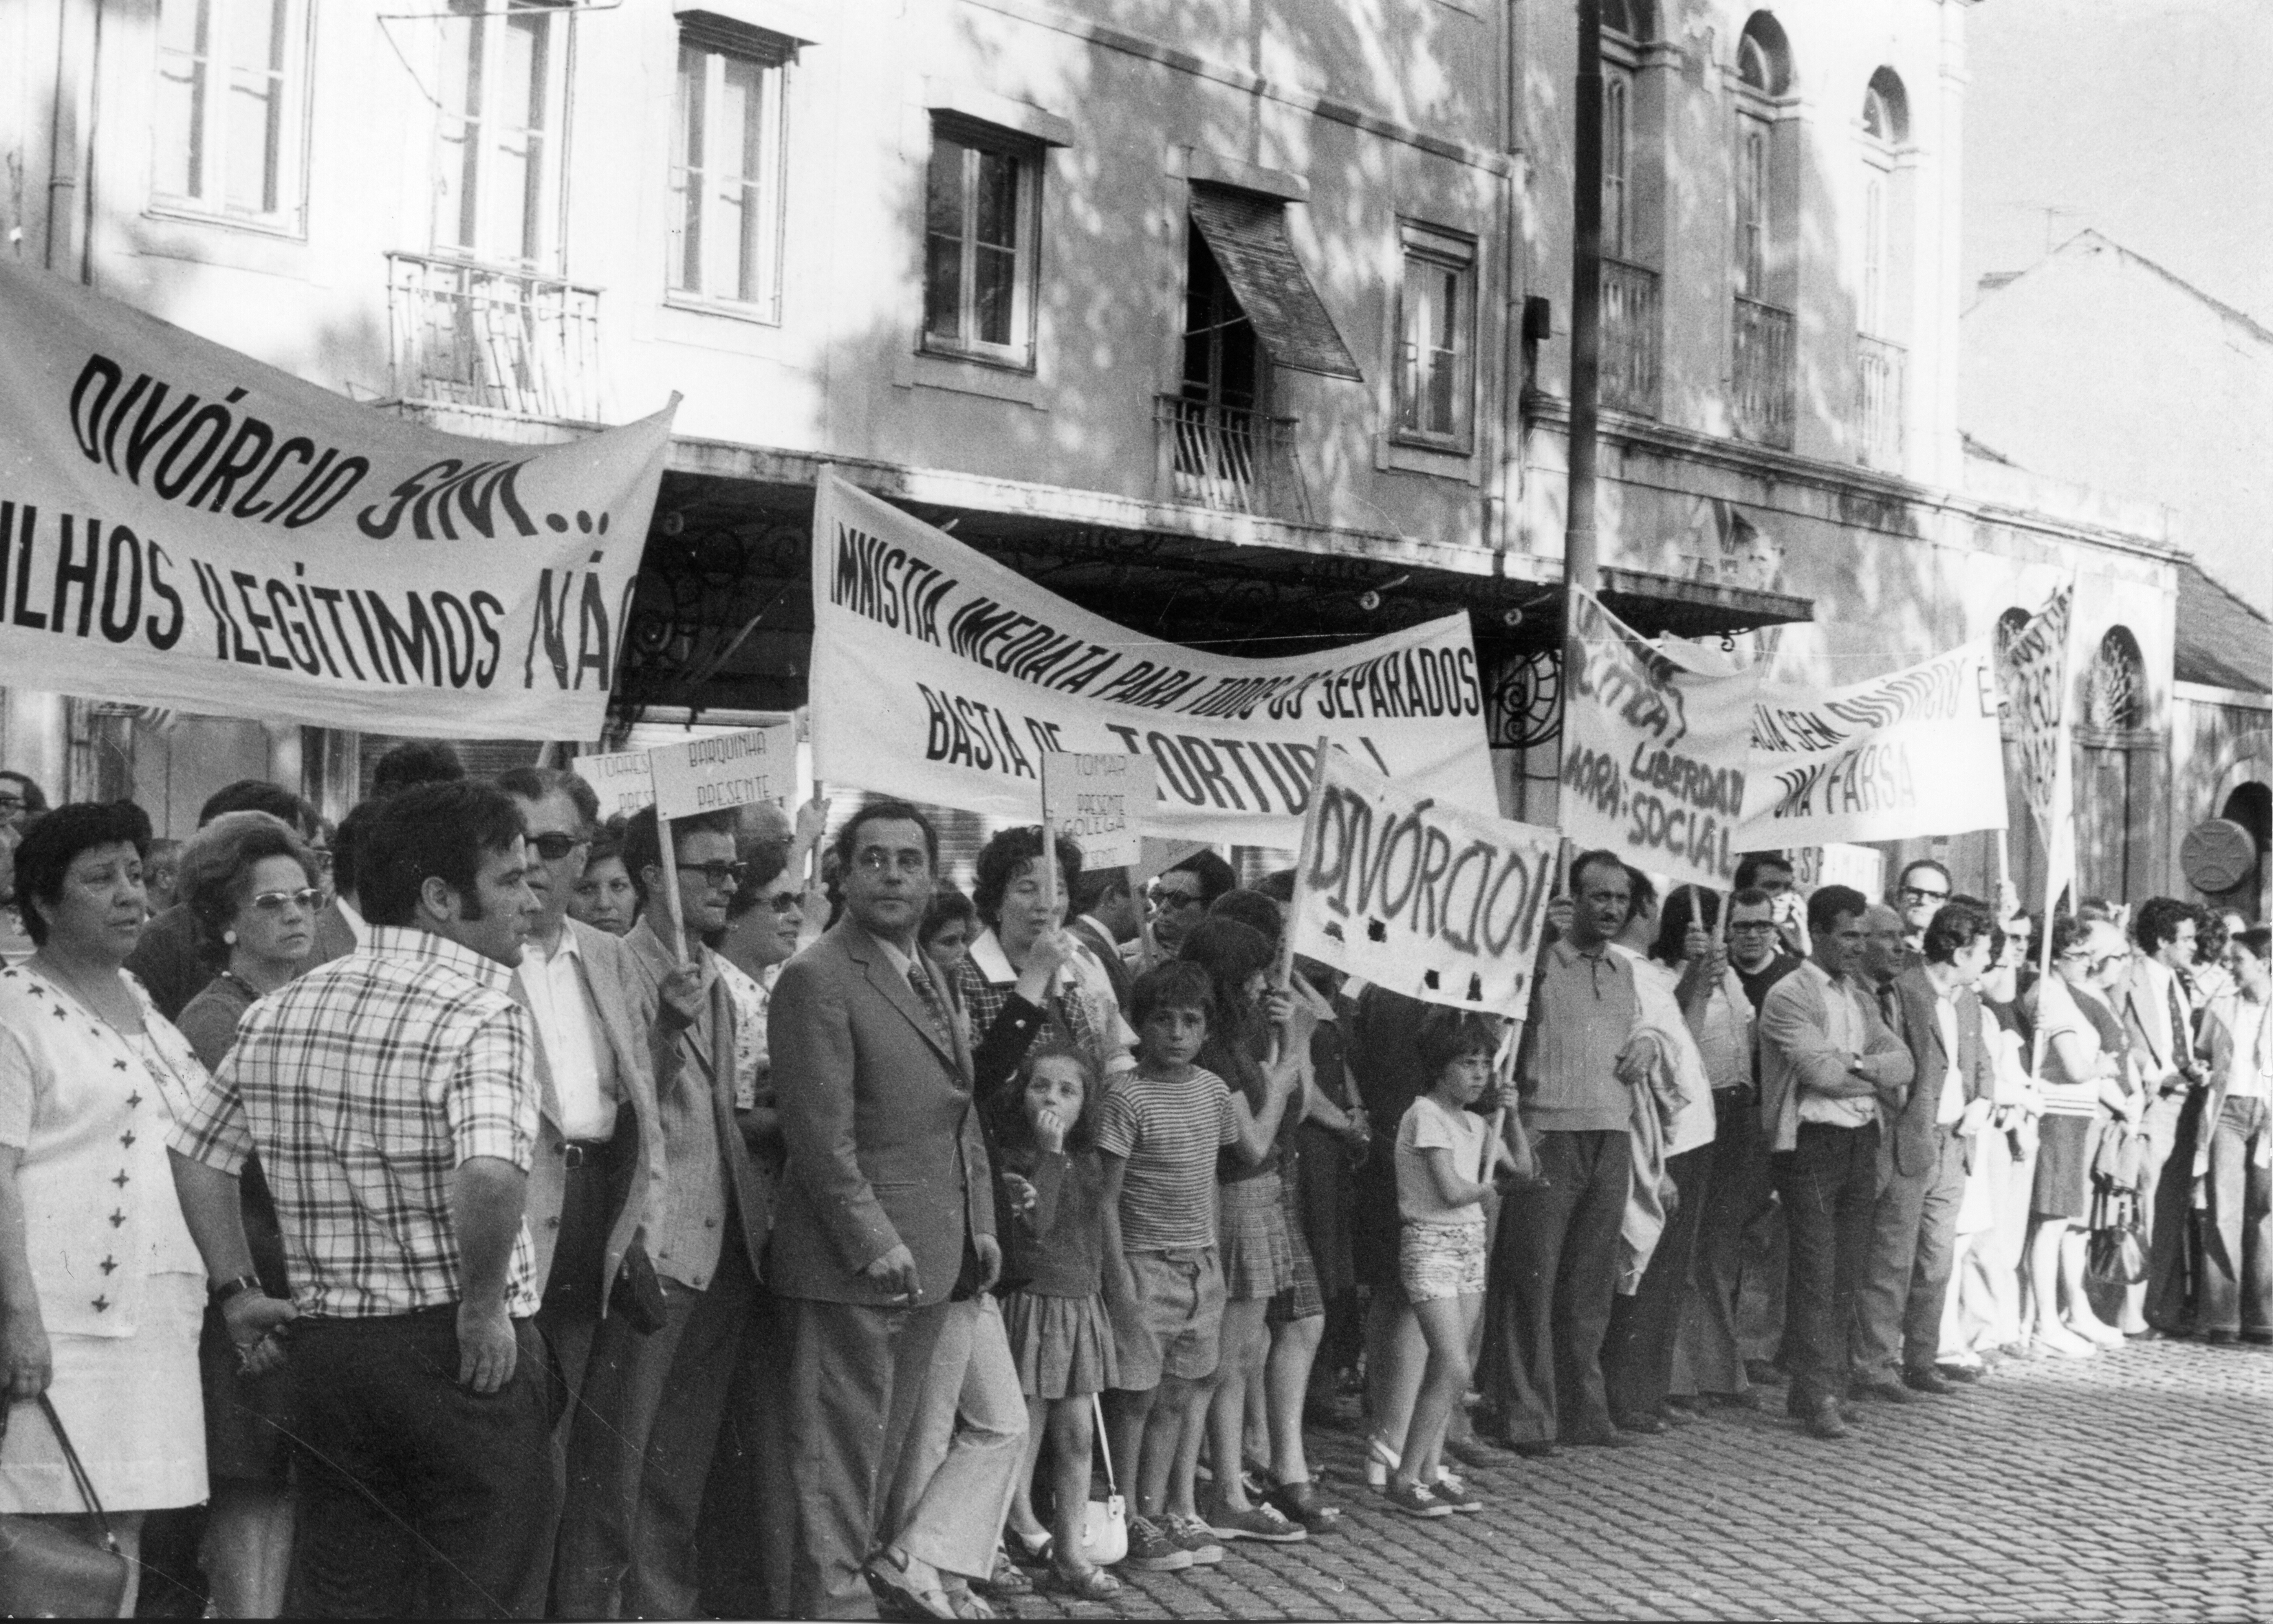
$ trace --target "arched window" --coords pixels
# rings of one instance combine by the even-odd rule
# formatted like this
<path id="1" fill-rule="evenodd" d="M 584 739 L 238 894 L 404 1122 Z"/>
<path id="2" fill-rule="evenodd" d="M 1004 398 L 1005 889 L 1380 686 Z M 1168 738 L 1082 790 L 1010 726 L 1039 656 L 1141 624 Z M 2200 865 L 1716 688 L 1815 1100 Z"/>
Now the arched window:
<path id="1" fill-rule="evenodd" d="M 2104 633 L 2087 675 L 2083 720 L 2088 727 L 2113 731 L 2135 730 L 2148 724 L 2148 696 L 2144 657 L 2133 632 L 2118 624 Z"/>
<path id="2" fill-rule="evenodd" d="M 1897 147 L 1909 140 L 1909 113 L 1906 93 L 1898 76 L 1889 68 L 1882 66 L 1874 72 L 1866 88 L 1863 113 L 1864 133 L 1876 141 Z"/>
<path id="3" fill-rule="evenodd" d="M 1754 12 L 1746 23 L 1738 44 L 1737 65 L 1740 82 L 1764 96 L 1781 98 L 1790 92 L 1791 65 L 1788 41 L 1780 24 L 1766 11 Z"/>

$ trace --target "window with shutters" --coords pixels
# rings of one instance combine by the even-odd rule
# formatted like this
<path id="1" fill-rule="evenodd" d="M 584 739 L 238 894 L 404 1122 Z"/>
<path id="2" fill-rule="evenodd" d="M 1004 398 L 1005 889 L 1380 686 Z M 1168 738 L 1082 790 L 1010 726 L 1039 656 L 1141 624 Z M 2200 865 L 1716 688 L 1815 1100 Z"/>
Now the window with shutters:
<path id="1" fill-rule="evenodd" d="M 1466 451 L 1471 437 L 1474 335 L 1474 244 L 1473 240 L 1410 224 L 1403 228 L 1403 274 L 1398 318 L 1397 438 L 1442 450 Z"/>
<path id="2" fill-rule="evenodd" d="M 1042 147 L 1037 143 L 961 118 L 937 115 L 926 179 L 923 348 L 1028 370 L 1032 364 Z"/>
<path id="3" fill-rule="evenodd" d="M 304 231 L 311 0 L 161 0 L 158 9 L 157 73 L 152 202 L 161 211 L 197 214 L 296 234 Z"/>
<path id="4" fill-rule="evenodd" d="M 667 288 L 671 303 L 717 306 L 768 321 L 779 320 L 787 93 L 794 42 L 752 30 L 682 26 L 678 64 L 671 153 Z"/>

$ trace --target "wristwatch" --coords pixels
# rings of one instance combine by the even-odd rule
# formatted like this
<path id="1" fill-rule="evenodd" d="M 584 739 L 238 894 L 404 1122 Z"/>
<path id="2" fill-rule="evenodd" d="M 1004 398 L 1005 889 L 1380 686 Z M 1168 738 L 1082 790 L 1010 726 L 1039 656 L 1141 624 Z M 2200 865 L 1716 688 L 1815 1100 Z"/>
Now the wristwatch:
<path id="1" fill-rule="evenodd" d="M 209 1287 L 208 1295 L 209 1305 L 217 1307 L 221 1306 L 233 1298 L 248 1291 L 261 1292 L 264 1289 L 257 1276 L 246 1274 Z"/>

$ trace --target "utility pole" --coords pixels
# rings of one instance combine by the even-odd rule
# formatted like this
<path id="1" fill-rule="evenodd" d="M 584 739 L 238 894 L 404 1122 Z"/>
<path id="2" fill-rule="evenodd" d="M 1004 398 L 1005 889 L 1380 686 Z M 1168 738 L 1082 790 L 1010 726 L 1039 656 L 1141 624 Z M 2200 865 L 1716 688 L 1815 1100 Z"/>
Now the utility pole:
<path id="1" fill-rule="evenodd" d="M 1575 107 L 1570 404 L 1565 551 L 1565 587 L 1600 589 L 1595 528 L 1595 488 L 1600 362 L 1603 86 L 1601 49 L 1602 0 L 1577 0 L 1579 41 Z"/>

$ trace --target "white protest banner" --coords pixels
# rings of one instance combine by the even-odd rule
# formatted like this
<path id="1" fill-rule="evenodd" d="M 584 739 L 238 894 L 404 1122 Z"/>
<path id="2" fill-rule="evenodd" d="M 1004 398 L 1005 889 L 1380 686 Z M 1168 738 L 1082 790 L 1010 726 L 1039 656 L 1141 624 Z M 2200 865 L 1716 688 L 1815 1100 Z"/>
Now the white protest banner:
<path id="1" fill-rule="evenodd" d="M 1317 803 L 1309 814 L 1289 931 L 1294 951 L 1416 999 L 1518 1018 L 1524 1014 L 1546 905 L 1552 890 L 1561 837 L 1557 830 L 1509 821 L 1424 800 L 1336 750 L 1328 751 Z"/>
<path id="2" fill-rule="evenodd" d="M 2001 650 L 1997 668 L 2004 695 L 2011 707 L 2020 745 L 2022 785 L 2025 799 L 2041 828 L 2049 832 L 2054 826 L 2066 756 L 2068 672 L 2074 587 L 2073 580 L 2058 590 Z"/>
<path id="3" fill-rule="evenodd" d="M 1795 888 L 1804 894 L 1830 885 L 1847 886 L 1874 900 L 1884 895 L 1886 854 L 1870 847 L 1835 843 L 1819 847 L 1798 848 L 1790 851 Z"/>
<path id="4" fill-rule="evenodd" d="M 599 801 L 601 820 L 634 812 L 654 803 L 654 789 L 648 752 L 639 751 L 577 756 L 572 764 L 574 771 L 591 787 Z"/>
<path id="5" fill-rule="evenodd" d="M 1143 857 L 1142 824 L 1152 812 L 1156 797 L 1153 762 L 1149 758 L 1121 753 L 1091 754 L 1053 752 L 1041 756 L 1041 791 L 1045 821 L 1081 847 L 1084 871 L 1136 864 Z"/>
<path id="6" fill-rule="evenodd" d="M 1212 655 L 1149 639 L 1080 609 L 888 504 L 824 473 L 815 503 L 813 593 L 815 626 L 809 692 L 818 777 L 1016 820 L 1031 819 L 1039 758 L 1049 752 L 1145 754 L 1158 765 L 1159 802 L 1148 825 L 1157 835 L 1249 844 L 1293 846 L 1311 778 L 1316 740 L 1323 734 L 1406 785 L 1447 804 L 1488 811 L 1497 805 L 1474 655 L 1466 617 L 1459 614 L 1326 654 L 1249 660 Z"/>
<path id="7" fill-rule="evenodd" d="M 1735 837 L 1743 806 L 1757 670 L 1724 673 L 1688 669 L 1699 662 L 1684 647 L 1658 648 L 1616 618 L 1590 594 L 1574 587 L 1570 594 L 1560 823 L 1564 833 L 1580 849 L 1608 848 L 1639 867 L 1678 883 L 1729 889 L 1741 846 Z"/>
<path id="8" fill-rule="evenodd" d="M 2005 827 L 2007 813 L 1992 654 L 1985 638 L 1898 671 L 1828 691 L 1773 684 L 1761 686 L 1754 707 L 1742 845 L 1748 849 L 1899 840 Z"/>
<path id="9" fill-rule="evenodd" d="M 670 431 L 671 410 L 566 444 L 531 446 L 446 436 L 341 397 L 55 276 L 0 259 L 0 683 L 168 707 L 400 734 L 476 737 L 595 737 L 600 733 Z"/>
<path id="10" fill-rule="evenodd" d="M 784 722 L 656 746 L 647 752 L 653 780 L 653 802 L 660 817 L 669 819 L 761 802 L 786 808 L 795 798 L 797 789 L 795 728 Z"/>

